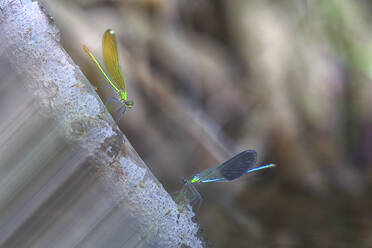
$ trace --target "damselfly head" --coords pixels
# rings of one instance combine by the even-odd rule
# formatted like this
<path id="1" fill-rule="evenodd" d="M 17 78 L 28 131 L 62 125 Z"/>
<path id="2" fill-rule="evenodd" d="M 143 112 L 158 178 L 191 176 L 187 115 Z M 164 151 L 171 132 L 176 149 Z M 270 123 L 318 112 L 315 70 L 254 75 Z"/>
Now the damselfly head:
<path id="1" fill-rule="evenodd" d="M 125 101 L 126 108 L 127 106 L 130 110 L 134 105 L 134 102 L 130 100 L 129 100 Z"/>

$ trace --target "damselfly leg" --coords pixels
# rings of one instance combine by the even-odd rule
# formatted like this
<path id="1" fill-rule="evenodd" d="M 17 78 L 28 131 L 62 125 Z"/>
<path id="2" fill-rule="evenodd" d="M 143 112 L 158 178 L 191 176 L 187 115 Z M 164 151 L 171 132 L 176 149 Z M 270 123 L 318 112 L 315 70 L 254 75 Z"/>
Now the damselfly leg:
<path id="1" fill-rule="evenodd" d="M 119 123 L 120 119 L 123 117 L 125 112 L 127 108 L 125 104 L 123 104 L 116 112 L 116 117 L 117 115 L 116 122 Z"/>
<path id="2" fill-rule="evenodd" d="M 194 185 L 190 183 L 186 182 L 185 183 L 181 189 L 181 190 L 173 194 L 174 201 L 183 209 L 184 208 L 188 205 L 191 205 L 197 211 L 198 211 L 202 203 L 202 198 L 200 194 Z"/>

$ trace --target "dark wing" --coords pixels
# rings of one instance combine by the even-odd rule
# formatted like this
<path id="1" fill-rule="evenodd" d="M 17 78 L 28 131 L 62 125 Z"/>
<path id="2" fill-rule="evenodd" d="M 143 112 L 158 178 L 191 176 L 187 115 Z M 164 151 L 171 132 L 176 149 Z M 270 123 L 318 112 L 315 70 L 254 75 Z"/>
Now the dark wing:
<path id="1" fill-rule="evenodd" d="M 223 177 L 227 180 L 234 180 L 245 174 L 245 173 L 255 165 L 257 157 L 257 155 L 256 151 L 252 150 L 246 150 L 236 155 L 219 166 L 218 167 L 219 170 Z"/>

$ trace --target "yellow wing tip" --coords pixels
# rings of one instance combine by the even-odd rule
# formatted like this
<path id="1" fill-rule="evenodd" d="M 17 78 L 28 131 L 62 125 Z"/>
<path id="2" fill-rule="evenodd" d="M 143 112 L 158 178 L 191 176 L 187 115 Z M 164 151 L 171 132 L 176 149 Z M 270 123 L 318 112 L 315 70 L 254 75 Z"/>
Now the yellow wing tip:
<path id="1" fill-rule="evenodd" d="M 105 31 L 111 34 L 111 35 L 115 35 L 115 31 L 112 29 L 108 29 Z"/>

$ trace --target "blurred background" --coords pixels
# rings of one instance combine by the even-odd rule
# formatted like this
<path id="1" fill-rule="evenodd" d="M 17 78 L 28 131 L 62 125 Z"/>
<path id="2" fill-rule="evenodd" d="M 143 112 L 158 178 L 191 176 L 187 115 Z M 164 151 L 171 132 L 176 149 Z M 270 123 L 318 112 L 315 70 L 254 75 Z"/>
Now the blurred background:
<path id="1" fill-rule="evenodd" d="M 370 29 L 372 2 L 365 0 L 354 1 L 338 0 L 291 0 L 283 1 L 261 0 L 245 1 L 199 0 L 195 1 L 179 0 L 98 0 L 60 1 L 41 1 L 54 19 L 60 31 L 63 46 L 95 86 L 100 87 L 105 85 L 104 79 L 82 48 L 83 44 L 87 45 L 102 63 L 101 45 L 103 32 L 109 27 L 115 29 L 129 96 L 135 104 L 120 121 L 120 127 L 143 159 L 168 192 L 172 193 L 182 188 L 181 179 L 222 162 L 240 151 L 251 149 L 258 151 L 258 164 L 274 162 L 278 167 L 248 175 L 235 182 L 200 185 L 199 190 L 204 200 L 196 217 L 212 247 L 372 247 L 372 198 L 368 192 L 372 185 L 372 44 L 372 33 Z M 104 102 L 113 93 L 109 90 L 97 89 Z"/>

